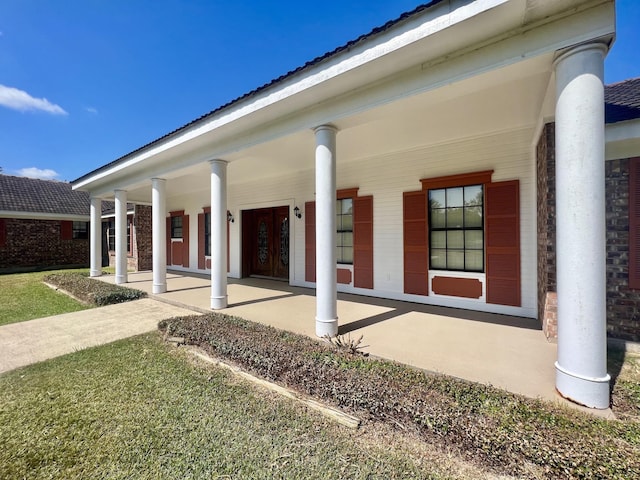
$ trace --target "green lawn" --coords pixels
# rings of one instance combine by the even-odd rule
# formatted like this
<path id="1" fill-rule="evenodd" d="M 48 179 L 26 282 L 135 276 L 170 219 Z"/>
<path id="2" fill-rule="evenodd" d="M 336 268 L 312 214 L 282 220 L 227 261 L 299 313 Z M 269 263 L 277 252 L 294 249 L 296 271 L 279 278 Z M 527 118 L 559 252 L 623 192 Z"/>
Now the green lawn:
<path id="1" fill-rule="evenodd" d="M 249 479 L 253 478 L 320 479 L 343 478 L 365 479 L 422 478 L 450 478 L 453 472 L 466 478 L 485 478 L 485 473 L 470 465 L 459 467 L 448 453 L 440 461 L 429 457 L 422 446 L 418 448 L 364 430 L 354 431 L 333 424 L 293 402 L 239 381 L 228 372 L 196 363 L 180 351 L 165 346 L 154 333 L 79 352 L 4 374 L 0 378 L 0 478 L 59 479 L 90 478 L 182 479 L 217 478 Z"/>
<path id="2" fill-rule="evenodd" d="M 82 310 L 90 308 L 67 296 L 51 289 L 42 283 L 42 278 L 53 271 L 42 272 L 0 275 L 0 325 L 7 324 L 64 313 Z"/>

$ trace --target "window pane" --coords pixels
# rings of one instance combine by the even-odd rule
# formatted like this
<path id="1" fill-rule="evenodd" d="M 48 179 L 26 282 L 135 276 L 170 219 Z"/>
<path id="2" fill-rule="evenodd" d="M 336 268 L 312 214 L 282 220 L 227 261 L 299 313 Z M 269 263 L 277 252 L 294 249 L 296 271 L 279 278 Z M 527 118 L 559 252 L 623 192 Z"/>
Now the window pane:
<path id="1" fill-rule="evenodd" d="M 429 190 L 429 204 L 430 208 L 443 208 L 446 206 L 445 193 L 445 189 L 439 190 Z"/>
<path id="2" fill-rule="evenodd" d="M 475 206 L 471 207 L 464 207 L 464 220 L 466 228 L 475 228 L 473 227 L 481 228 L 483 224 L 482 221 L 482 206 Z"/>
<path id="3" fill-rule="evenodd" d="M 352 264 L 353 262 L 353 248 L 351 247 L 343 247 L 342 250 L 342 257 L 339 263 L 343 263 Z"/>
<path id="4" fill-rule="evenodd" d="M 446 213 L 447 211 L 447 228 L 463 228 L 463 208 L 447 208 Z"/>
<path id="5" fill-rule="evenodd" d="M 460 249 L 460 250 L 464 249 L 464 231 L 460 230 L 461 231 L 447 231 L 447 248 L 452 249 Z"/>
<path id="6" fill-rule="evenodd" d="M 204 214 L 204 229 L 205 235 L 209 235 L 210 234 L 211 224 L 211 214 L 208 212 Z"/>
<path id="7" fill-rule="evenodd" d="M 344 232 L 340 235 L 342 235 L 342 246 L 349 246 L 349 247 L 353 246 L 353 233 L 351 232 Z"/>
<path id="8" fill-rule="evenodd" d="M 468 271 L 483 271 L 483 251 L 479 250 L 467 250 L 465 256 L 465 269 Z"/>
<path id="9" fill-rule="evenodd" d="M 464 270 L 464 251 L 460 250 L 461 251 L 455 250 L 447 250 L 447 268 L 455 270 Z"/>
<path id="10" fill-rule="evenodd" d="M 342 221 L 342 225 L 337 227 L 339 228 L 337 229 L 344 230 L 353 230 L 352 218 L 352 214 L 342 215 L 341 217 Z"/>
<path id="11" fill-rule="evenodd" d="M 478 230 L 465 231 L 465 249 L 476 249 L 483 250 L 483 232 Z"/>
<path id="12" fill-rule="evenodd" d="M 432 249 L 430 254 L 431 256 L 431 269 L 446 269 L 447 265 L 446 264 L 446 250 L 442 249 Z"/>
<path id="13" fill-rule="evenodd" d="M 432 228 L 446 228 L 446 218 L 444 209 L 437 209 L 431 211 L 430 219 Z"/>
<path id="14" fill-rule="evenodd" d="M 431 247 L 432 249 L 437 248 L 446 248 L 446 232 L 444 231 L 433 231 L 431 234 Z"/>
<path id="15" fill-rule="evenodd" d="M 456 188 L 450 188 L 446 189 L 446 207 L 463 207 L 463 187 L 458 187 Z"/>
<path id="16" fill-rule="evenodd" d="M 464 188 L 465 205 L 469 206 L 474 205 L 482 205 L 483 201 L 482 186 L 480 185 L 474 185 L 465 187 Z"/>
<path id="17" fill-rule="evenodd" d="M 344 199 L 340 200 L 342 208 L 341 213 L 346 214 L 351 214 L 352 212 L 352 199 L 350 198 L 346 198 L 348 199 Z"/>

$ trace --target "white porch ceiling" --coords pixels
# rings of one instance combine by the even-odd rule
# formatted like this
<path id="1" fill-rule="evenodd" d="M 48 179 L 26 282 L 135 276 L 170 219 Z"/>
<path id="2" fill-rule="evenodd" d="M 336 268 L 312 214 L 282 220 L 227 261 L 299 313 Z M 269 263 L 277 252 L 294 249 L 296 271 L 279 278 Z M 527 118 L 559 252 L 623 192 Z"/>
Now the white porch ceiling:
<path id="1" fill-rule="evenodd" d="M 338 163 L 345 163 L 441 143 L 450 143 L 467 138 L 535 126 L 542 116 L 548 116 L 554 112 L 542 112 L 551 76 L 552 55 L 542 55 L 531 59 L 423 93 L 403 98 L 338 120 L 333 123 L 339 128 L 337 144 Z M 223 158 L 229 162 L 228 184 L 239 184 L 280 175 L 284 172 L 291 173 L 314 170 L 314 133 L 308 128 L 292 134 L 238 151 Z M 177 170 L 166 175 L 168 198 L 199 192 L 204 196 L 209 193 L 210 169 L 206 161 L 193 166 Z M 129 201 L 149 203 L 151 199 L 150 180 L 141 178 L 140 182 L 127 187 Z"/>

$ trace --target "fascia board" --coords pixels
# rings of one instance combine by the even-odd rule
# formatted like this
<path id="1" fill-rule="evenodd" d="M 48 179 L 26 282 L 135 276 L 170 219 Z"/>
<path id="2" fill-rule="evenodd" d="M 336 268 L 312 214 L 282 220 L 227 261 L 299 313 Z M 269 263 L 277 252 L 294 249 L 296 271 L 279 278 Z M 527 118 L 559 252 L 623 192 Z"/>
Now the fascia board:
<path id="1" fill-rule="evenodd" d="M 80 221 L 90 221 L 90 215 L 68 215 L 52 213 L 39 213 L 33 212 L 11 211 L 2 210 L 4 211 L 0 211 L 0 218 L 32 219 L 37 220 L 57 220 Z"/>
<path id="2" fill-rule="evenodd" d="M 610 160 L 624 158 L 636 157 L 640 156 L 640 119 L 636 119 L 605 125 L 605 159 Z"/>

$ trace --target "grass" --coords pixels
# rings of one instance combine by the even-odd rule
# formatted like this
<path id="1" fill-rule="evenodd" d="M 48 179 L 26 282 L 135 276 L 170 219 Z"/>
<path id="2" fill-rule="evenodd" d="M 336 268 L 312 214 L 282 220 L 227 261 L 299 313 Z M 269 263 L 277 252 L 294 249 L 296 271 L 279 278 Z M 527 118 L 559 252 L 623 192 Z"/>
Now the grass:
<path id="1" fill-rule="evenodd" d="M 2 325 L 71 312 L 83 310 L 89 307 L 69 297 L 46 286 L 42 281 L 43 277 L 53 272 L 43 272 L 12 274 L 0 275 L 0 325 Z"/>
<path id="2" fill-rule="evenodd" d="M 304 410 L 296 404 L 239 381 L 223 370 L 203 366 L 187 359 L 183 353 L 162 344 L 157 334 L 149 334 L 72 354 L 1 375 L 0 384 L 0 478 L 59 479 L 90 478 L 135 479 L 178 478 L 273 478 L 302 479 L 487 478 L 486 471 L 458 462 L 453 455 L 434 456 L 422 446 L 405 441 L 387 443 L 394 433 L 366 429 L 353 433 Z"/>

